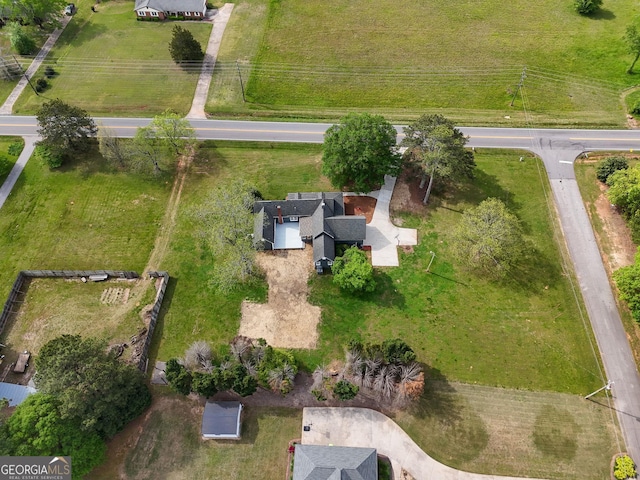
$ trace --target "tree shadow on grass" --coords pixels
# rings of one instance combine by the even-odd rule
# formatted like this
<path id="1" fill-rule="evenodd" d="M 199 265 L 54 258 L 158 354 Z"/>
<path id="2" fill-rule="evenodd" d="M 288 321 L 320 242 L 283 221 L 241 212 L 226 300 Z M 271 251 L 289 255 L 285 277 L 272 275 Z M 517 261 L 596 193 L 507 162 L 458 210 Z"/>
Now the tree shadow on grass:
<path id="1" fill-rule="evenodd" d="M 377 270 L 375 273 L 376 288 L 374 292 L 360 296 L 362 299 L 374 303 L 379 306 L 389 308 L 394 307 L 400 309 L 405 309 L 405 298 L 403 294 L 398 291 L 391 276 L 384 272 Z"/>
<path id="2" fill-rule="evenodd" d="M 423 394 L 416 404 L 409 407 L 408 411 L 417 418 L 422 419 L 434 417 L 446 424 L 453 424 L 461 419 L 459 406 L 455 399 L 455 390 L 449 383 L 447 379 L 439 369 L 422 363 L 425 379 L 425 386 Z"/>
<path id="3" fill-rule="evenodd" d="M 63 46 L 68 46 L 73 45 L 74 48 L 81 46 L 85 43 L 93 40 L 96 38 L 101 36 L 109 31 L 106 25 L 100 23 L 96 23 L 86 20 L 85 22 L 81 23 L 73 21 L 66 26 L 61 38 L 57 40 L 58 47 Z M 124 36 L 125 32 L 123 31 L 120 32 L 116 31 L 115 35 L 120 34 Z M 54 57 L 53 61 L 58 61 Z"/>
<path id="4" fill-rule="evenodd" d="M 616 18 L 616 16 L 614 12 L 610 10 L 601 8 L 600 7 L 597 11 L 592 14 L 587 16 L 587 18 L 594 20 L 612 20 Z"/>

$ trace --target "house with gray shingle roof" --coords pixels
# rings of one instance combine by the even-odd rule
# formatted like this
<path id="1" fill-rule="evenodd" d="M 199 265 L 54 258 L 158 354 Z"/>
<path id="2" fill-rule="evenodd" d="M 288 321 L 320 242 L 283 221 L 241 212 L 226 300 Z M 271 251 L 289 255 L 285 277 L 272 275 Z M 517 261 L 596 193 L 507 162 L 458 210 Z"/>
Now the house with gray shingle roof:
<path id="1" fill-rule="evenodd" d="M 134 10 L 139 20 L 152 20 L 154 19 L 163 20 L 169 17 L 183 17 L 184 19 L 197 20 L 204 19 L 206 15 L 206 0 L 136 0 Z"/>
<path id="2" fill-rule="evenodd" d="M 362 246 L 366 235 L 366 221 L 365 216 L 345 215 L 343 194 L 339 192 L 315 192 L 311 193 L 289 193 L 284 201 L 259 201 L 254 204 L 253 211 L 255 215 L 254 232 L 254 242 L 256 247 L 268 250 L 303 248 L 305 243 L 310 243 L 313 247 L 314 266 L 319 273 L 332 266 L 335 259 L 336 244 L 344 244 Z"/>
<path id="3" fill-rule="evenodd" d="M 375 448 L 368 448 L 331 446 L 307 445 L 297 444 L 295 450 L 293 473 L 292 480 L 378 480 L 377 455 Z"/>

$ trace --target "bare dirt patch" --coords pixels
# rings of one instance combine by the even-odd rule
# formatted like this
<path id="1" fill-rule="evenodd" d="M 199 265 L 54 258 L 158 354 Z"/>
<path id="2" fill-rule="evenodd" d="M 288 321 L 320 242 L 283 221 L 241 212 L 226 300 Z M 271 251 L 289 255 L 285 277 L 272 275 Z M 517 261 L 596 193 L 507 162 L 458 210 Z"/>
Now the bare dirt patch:
<path id="1" fill-rule="evenodd" d="M 413 213 L 424 213 L 427 207 L 422 202 L 425 193 L 425 189 L 419 189 L 420 179 L 412 175 L 405 171 L 398 178 L 393 193 L 390 204 L 390 209 L 391 213 L 403 211 Z M 393 222 L 396 223 L 396 218 Z"/>
<path id="2" fill-rule="evenodd" d="M 265 271 L 269 288 L 268 301 L 265 305 L 246 301 L 242 305 L 242 316 L 240 324 L 239 334 L 254 338 L 264 338 L 270 345 L 285 348 L 315 348 L 318 340 L 317 326 L 321 317 L 321 311 L 319 307 L 309 304 L 307 300 L 308 292 L 308 278 L 312 270 L 312 249 L 308 247 L 303 250 L 286 250 L 259 253 L 257 259 L 259 266 Z"/>
<path id="3" fill-rule="evenodd" d="M 358 215 L 365 216 L 367 225 L 371 222 L 377 201 L 375 198 L 368 196 L 343 196 L 345 211 L 346 215 Z"/>
<path id="4" fill-rule="evenodd" d="M 610 253 L 608 254 L 602 251 L 606 266 L 610 273 L 621 267 L 633 264 L 636 251 L 636 247 L 631 239 L 631 233 L 623 218 L 614 206 L 611 205 L 605 194 L 607 186 L 600 184 L 599 187 L 601 192 L 595 203 L 597 213 L 601 220 L 604 232 L 610 243 Z"/>

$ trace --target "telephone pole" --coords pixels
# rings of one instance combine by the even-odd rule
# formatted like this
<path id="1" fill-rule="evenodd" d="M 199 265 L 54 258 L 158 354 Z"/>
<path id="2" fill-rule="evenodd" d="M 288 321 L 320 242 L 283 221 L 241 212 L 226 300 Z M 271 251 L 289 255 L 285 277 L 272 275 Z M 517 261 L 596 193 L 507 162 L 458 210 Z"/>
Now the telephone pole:
<path id="1" fill-rule="evenodd" d="M 599 389 L 591 393 L 584 397 L 586 399 L 588 399 L 599 392 L 603 390 L 610 391 L 612 386 L 614 382 L 610 380 L 608 380 L 606 385 L 605 385 Z"/>
<path id="2" fill-rule="evenodd" d="M 246 103 L 245 93 L 242 76 L 241 77 L 241 72 L 240 70 L 238 61 L 236 59 L 236 65 L 239 78 L 240 82 L 241 89 L 243 101 L 244 102 Z"/>
<path id="3" fill-rule="evenodd" d="M 13 58 L 16 63 L 20 69 L 23 75 L 37 96 L 39 96 L 39 92 L 37 90 L 31 82 L 26 72 L 21 65 L 17 60 L 13 54 L 12 56 Z"/>
<path id="4" fill-rule="evenodd" d="M 521 75 L 520 80 L 517 86 L 516 85 L 516 90 L 511 101 L 510 106 L 512 107 L 514 106 L 514 102 L 524 83 L 524 81 L 526 77 L 526 67 L 524 67 L 522 72 Z"/>

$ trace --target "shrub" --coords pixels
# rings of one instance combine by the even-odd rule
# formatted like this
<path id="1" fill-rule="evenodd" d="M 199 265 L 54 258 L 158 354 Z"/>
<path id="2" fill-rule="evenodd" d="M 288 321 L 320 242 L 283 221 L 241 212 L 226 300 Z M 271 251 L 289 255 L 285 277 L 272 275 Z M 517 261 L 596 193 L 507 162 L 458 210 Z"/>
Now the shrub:
<path id="1" fill-rule="evenodd" d="M 326 401 L 327 399 L 322 390 L 318 389 L 313 389 L 311 392 L 314 397 L 319 401 Z"/>
<path id="2" fill-rule="evenodd" d="M 2 177 L 8 174 L 11 170 L 13 166 L 12 162 L 10 162 L 8 158 L 2 155 L 0 155 L 0 177 Z"/>
<path id="3" fill-rule="evenodd" d="M 606 157 L 598 166 L 596 173 L 598 180 L 604 183 L 607 183 L 607 180 L 610 175 L 619 170 L 625 170 L 629 168 L 628 162 L 625 157 L 618 156 Z"/>
<path id="4" fill-rule="evenodd" d="M 12 156 L 16 156 L 16 157 L 20 155 L 24 147 L 24 143 L 19 141 L 10 144 L 8 148 L 8 154 Z"/>
<path id="5" fill-rule="evenodd" d="M 638 115 L 640 115 L 640 100 L 637 100 L 631 108 L 629 112 L 631 114 L 635 116 Z"/>
<path id="6" fill-rule="evenodd" d="M 45 90 L 48 86 L 48 81 L 44 78 L 39 78 L 36 82 L 36 91 L 41 92 Z"/>
<path id="7" fill-rule="evenodd" d="M 341 400 L 344 401 L 353 399 L 357 394 L 359 390 L 358 386 L 353 384 L 346 380 L 341 380 L 335 384 L 333 391 L 334 395 Z"/>
<path id="8" fill-rule="evenodd" d="M 388 363 L 401 364 L 407 364 L 412 362 L 416 359 L 416 355 L 409 345 L 399 338 L 392 340 L 385 340 L 382 344 L 382 350 L 384 361 Z"/>
<path id="9" fill-rule="evenodd" d="M 166 377 L 170 387 L 175 391 L 183 395 L 187 395 L 191 392 L 192 380 L 192 376 L 190 372 L 186 370 L 184 366 L 179 363 L 176 359 L 170 359 L 167 363 L 165 369 Z"/>
<path id="10" fill-rule="evenodd" d="M 57 168 L 61 166 L 64 161 L 63 156 L 60 150 L 46 144 L 40 143 L 35 150 L 36 155 L 40 160 L 51 168 Z"/>
<path id="11" fill-rule="evenodd" d="M 194 372 L 192 376 L 192 381 L 191 390 L 194 392 L 207 398 L 217 393 L 216 378 L 214 375 L 206 373 L 198 372 Z"/>
<path id="12" fill-rule="evenodd" d="M 373 292 L 375 289 L 375 282 L 373 268 L 365 253 L 356 247 L 351 247 L 341 256 L 336 258 L 333 265 L 332 270 L 334 277 L 334 282 L 342 289 L 352 293 L 365 292 Z"/>
<path id="13" fill-rule="evenodd" d="M 8 27 L 11 45 L 19 55 L 31 55 L 36 49 L 36 45 L 34 40 L 30 37 L 28 35 L 20 24 L 16 22 L 11 22 Z"/>
<path id="14" fill-rule="evenodd" d="M 602 0 L 574 0 L 574 8 L 576 12 L 582 15 L 589 15 L 593 13 L 599 9 L 602 4 Z"/>
<path id="15" fill-rule="evenodd" d="M 620 480 L 624 480 L 628 479 L 635 478 L 637 473 L 633 460 L 627 455 L 624 455 L 616 458 L 614 469 L 614 475 L 616 479 Z"/>
<path id="16" fill-rule="evenodd" d="M 51 78 L 55 76 L 56 73 L 53 67 L 49 66 L 47 66 L 44 73 L 47 78 Z"/>

